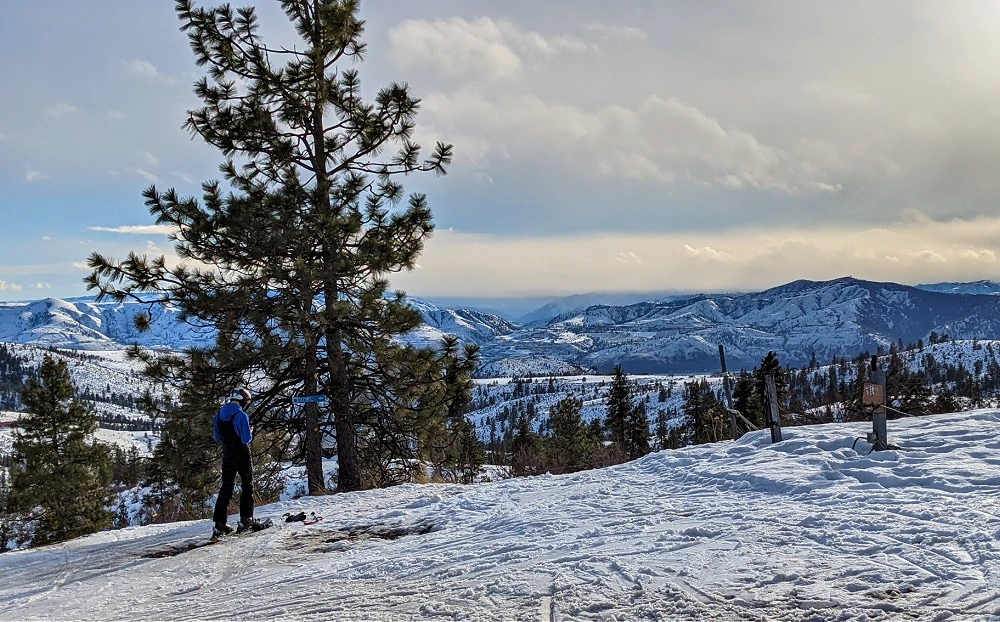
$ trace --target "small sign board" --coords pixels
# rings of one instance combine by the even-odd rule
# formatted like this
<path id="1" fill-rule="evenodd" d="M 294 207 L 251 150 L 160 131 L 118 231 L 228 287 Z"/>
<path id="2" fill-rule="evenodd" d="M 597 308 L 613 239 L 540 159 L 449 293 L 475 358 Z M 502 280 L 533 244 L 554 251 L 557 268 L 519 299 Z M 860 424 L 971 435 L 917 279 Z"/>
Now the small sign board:
<path id="1" fill-rule="evenodd" d="M 292 398 L 292 403 L 298 405 L 310 403 L 315 403 L 321 406 L 325 406 L 328 402 L 327 395 L 312 395 L 310 396 L 297 396 Z"/>
<path id="2" fill-rule="evenodd" d="M 865 383 L 863 387 L 862 402 L 863 406 L 873 407 L 877 410 L 879 410 L 883 407 L 884 401 L 884 386 L 881 384 L 869 383 Z"/>

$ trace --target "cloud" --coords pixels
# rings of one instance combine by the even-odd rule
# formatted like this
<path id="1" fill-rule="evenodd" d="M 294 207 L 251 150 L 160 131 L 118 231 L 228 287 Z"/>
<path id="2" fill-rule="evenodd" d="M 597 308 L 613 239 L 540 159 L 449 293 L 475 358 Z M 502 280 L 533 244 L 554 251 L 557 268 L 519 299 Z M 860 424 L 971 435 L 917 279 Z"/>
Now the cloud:
<path id="1" fill-rule="evenodd" d="M 79 113 L 80 109 L 66 102 L 60 102 L 46 110 L 47 114 L 53 117 L 58 121 L 61 121 L 63 117 L 73 113 Z"/>
<path id="2" fill-rule="evenodd" d="M 143 78 L 167 85 L 172 85 L 176 84 L 176 80 L 161 73 L 151 62 L 141 59 L 133 59 L 121 62 L 128 70 L 131 75 Z"/>
<path id="3" fill-rule="evenodd" d="M 26 174 L 25 178 L 27 182 L 31 183 L 47 178 L 48 176 L 40 171 L 34 170 L 29 170 Z"/>
<path id="4" fill-rule="evenodd" d="M 418 296 L 564 295 L 592 291 L 754 291 L 800 279 L 825 280 L 851 275 L 857 278 L 913 284 L 938 281 L 965 281 L 996 277 L 996 258 L 1000 250 L 1000 216 L 986 219 L 896 222 L 879 234 L 879 246 L 893 249 L 891 256 L 874 250 L 863 226 L 811 226 L 801 228 L 737 229 L 699 233 L 625 234 L 588 234 L 522 237 L 497 236 L 440 230 L 428 243 L 419 260 L 423 269 L 393 276 L 392 285 Z M 987 245 L 975 244 L 980 237 L 993 240 Z"/>
<path id="5" fill-rule="evenodd" d="M 2 132 L 0 132 L 0 142 L 4 142 L 9 140 L 9 138 Z"/>
<path id="6" fill-rule="evenodd" d="M 822 194 L 840 191 L 841 185 L 831 180 L 816 166 L 780 148 L 763 143 L 749 132 L 726 126 L 700 109 L 673 97 L 649 96 L 632 107 L 614 105 L 592 112 L 572 105 L 545 101 L 533 95 L 499 95 L 492 97 L 472 89 L 464 89 L 453 95 L 435 92 L 424 99 L 425 110 L 434 117 L 441 128 L 451 125 L 459 134 L 472 136 L 495 150 L 518 150 L 534 157 L 538 154 L 555 155 L 587 171 L 595 170 L 605 175 L 672 184 L 680 173 L 697 184 L 733 189 L 752 189 L 789 194 Z"/>
<path id="7" fill-rule="evenodd" d="M 735 257 L 725 252 L 716 250 L 708 246 L 703 246 L 700 248 L 695 248 L 685 243 L 682 247 L 685 254 L 691 257 L 708 259 L 714 261 L 731 261 Z"/>
<path id="8" fill-rule="evenodd" d="M 44 282 L 36 282 L 33 286 L 34 289 L 42 290 L 43 289 L 51 289 L 51 284 Z"/>
<path id="9" fill-rule="evenodd" d="M 997 254 L 993 250 L 987 249 L 968 249 L 960 252 L 961 257 L 978 261 L 993 263 L 995 263 L 997 259 Z"/>
<path id="10" fill-rule="evenodd" d="M 111 110 L 106 115 L 109 120 L 120 120 L 126 118 L 125 113 L 120 110 Z"/>
<path id="11" fill-rule="evenodd" d="M 617 39 L 618 40 L 627 40 L 631 39 L 645 41 L 647 38 L 647 33 L 642 29 L 630 26 L 622 26 L 607 24 L 600 22 L 590 22 L 583 25 L 584 30 L 594 34 L 603 40 Z"/>
<path id="12" fill-rule="evenodd" d="M 5 291 L 21 291 L 24 287 L 18 284 L 0 280 L 0 292 Z"/>
<path id="13" fill-rule="evenodd" d="M 168 225 L 126 225 L 114 227 L 94 226 L 87 227 L 87 230 L 98 232 L 103 232 L 123 234 L 148 235 L 169 235 L 177 230 L 173 227 Z"/>
<path id="14" fill-rule="evenodd" d="M 842 79 L 833 79 L 831 80 L 810 82 L 803 88 L 806 93 L 816 99 L 828 104 L 842 106 L 861 106 L 871 103 L 872 95 L 857 84 Z"/>
<path id="15" fill-rule="evenodd" d="M 924 249 L 916 252 L 916 255 L 920 260 L 933 263 L 948 263 L 948 259 L 940 253 L 929 249 Z"/>
<path id="16" fill-rule="evenodd" d="M 153 166 L 157 166 L 159 163 L 158 159 L 150 152 L 144 152 L 143 157 L 147 163 Z"/>
<path id="17" fill-rule="evenodd" d="M 614 259 L 621 263 L 627 264 L 640 265 L 643 263 L 642 259 L 636 253 L 632 252 L 622 252 Z"/>
<path id="18" fill-rule="evenodd" d="M 51 241 L 52 239 L 52 237 L 47 235 L 45 235 L 41 237 L 41 240 L 46 241 Z"/>
<path id="19" fill-rule="evenodd" d="M 151 182 L 151 183 L 155 183 L 159 181 L 159 178 L 154 174 L 143 169 L 138 168 L 134 167 L 129 167 L 126 171 L 134 175 L 139 176 Z"/>
<path id="20" fill-rule="evenodd" d="M 389 56 L 396 65 L 405 68 L 430 64 L 447 77 L 466 76 L 482 81 L 502 80 L 519 77 L 525 71 L 525 62 L 555 56 L 563 52 L 580 52 L 589 48 L 586 43 L 568 35 L 545 36 L 533 31 L 525 31 L 510 22 L 483 17 L 470 21 L 457 17 L 445 20 L 404 20 L 389 32 L 390 46 Z"/>

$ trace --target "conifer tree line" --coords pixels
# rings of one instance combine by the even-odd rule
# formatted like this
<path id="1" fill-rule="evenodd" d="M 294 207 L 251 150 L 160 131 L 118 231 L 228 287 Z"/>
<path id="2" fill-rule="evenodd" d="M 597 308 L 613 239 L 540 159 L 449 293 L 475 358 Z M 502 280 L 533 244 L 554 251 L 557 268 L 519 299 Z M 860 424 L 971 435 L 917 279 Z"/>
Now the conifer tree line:
<path id="1" fill-rule="evenodd" d="M 457 356 L 458 340 L 450 336 L 442 348 L 452 362 L 446 385 L 455 393 L 450 413 L 422 436 L 412 435 L 395 441 L 422 447 L 413 451 L 423 464 L 423 477 L 460 482 L 473 482 L 485 462 L 506 466 L 511 474 L 566 473 L 618 463 L 640 457 L 650 451 L 729 439 L 730 429 L 719 389 L 704 378 L 679 383 L 680 408 L 668 406 L 675 389 L 673 380 L 631 381 L 620 367 L 577 395 L 561 395 L 565 387 L 554 379 L 513 379 L 502 392 L 485 384 L 476 390 Z M 46 357 L 40 369 L 26 378 L 22 398 L 26 408 L 13 453 L 0 458 L 0 550 L 18 542 L 46 543 L 132 522 L 123 492 L 142 486 L 150 492 L 143 499 L 134 491 L 128 504 L 145 506 L 142 522 L 163 521 L 204 516 L 204 493 L 217 485 L 212 455 L 205 464 L 195 464 L 201 454 L 185 451 L 167 434 L 152 459 L 143 458 L 137 450 L 96 444 L 91 437 L 97 419 L 71 384 L 66 362 Z M 841 400 L 841 421 L 864 415 L 850 396 L 859 394 L 871 356 L 864 352 L 851 360 L 837 359 L 821 370 L 816 362 L 804 369 L 782 368 L 775 352 L 770 352 L 753 371 L 738 374 L 733 392 L 734 404 L 747 419 L 764 427 L 763 378 L 770 374 L 776 378 L 783 426 L 826 421 L 827 416 L 803 400 L 808 391 Z M 950 412 L 978 404 L 971 396 L 957 397 L 948 387 L 980 385 L 988 367 L 997 364 L 990 354 L 991 344 L 972 345 L 984 355 L 968 372 L 961 364 L 943 365 L 916 349 L 908 354 L 924 363 L 916 373 L 903 363 L 905 352 L 890 348 L 882 360 L 887 370 L 889 404 L 909 413 Z M 258 462 L 262 469 L 261 500 L 273 499 L 283 487 L 276 457 L 261 455 Z M 378 465 L 382 485 L 415 478 L 402 460 L 386 460 Z M 485 417 L 478 431 L 465 414 L 504 403 L 497 417 Z M 583 399 L 600 400 L 604 416 L 585 421 L 582 415 Z M 940 379 L 935 395 L 921 377 Z M 49 482 L 54 472 L 63 481 L 73 485 L 54 486 Z M 536 407 L 544 396 L 549 407 Z M 66 467 L 87 464 L 83 471 Z"/>
<path id="2" fill-rule="evenodd" d="M 619 364 L 611 375 L 607 392 L 603 391 L 603 380 L 592 395 L 600 398 L 607 413 L 605 417 L 585 421 L 582 414 L 583 400 L 569 394 L 555 402 L 545 413 L 535 409 L 539 396 L 558 393 L 554 377 L 535 384 L 531 379 L 512 379 L 509 398 L 513 407 L 506 405 L 497 416 L 487 416 L 482 420 L 480 435 L 485 438 L 486 463 L 508 467 L 511 475 L 520 476 L 549 472 L 566 473 L 615 464 L 641 457 L 651 450 L 650 424 L 646 402 L 634 399 L 634 389 Z M 494 395 L 473 400 L 473 407 L 478 409 L 496 404 Z"/>
<path id="3" fill-rule="evenodd" d="M 503 404 L 496 414 L 482 417 L 481 434 L 486 444 L 486 463 L 509 466 L 513 475 L 565 472 L 608 465 L 636 458 L 647 452 L 732 439 L 732 431 L 720 385 L 703 378 L 679 383 L 680 407 L 665 405 L 674 389 L 660 380 L 645 386 L 629 381 L 618 365 L 606 389 L 603 380 L 581 394 L 601 401 L 606 415 L 586 422 L 579 416 L 583 401 L 571 394 L 540 409 L 541 397 L 566 390 L 553 379 L 513 379 L 507 392 L 483 390 L 473 398 L 473 410 L 483 410 Z M 872 355 L 865 351 L 851 359 L 839 357 L 821 369 L 815 357 L 806 368 L 783 367 L 776 352 L 769 352 L 753 370 L 740 372 L 733 377 L 733 406 L 755 429 L 766 429 L 769 413 L 765 395 L 765 377 L 775 378 L 781 424 L 787 426 L 871 418 L 861 404 L 862 386 L 870 379 L 868 368 Z M 894 344 L 885 350 L 877 350 L 881 367 L 887 371 L 887 399 L 892 417 L 950 412 L 985 405 L 987 393 L 996 398 L 998 391 L 985 389 L 992 385 L 990 369 L 1000 372 L 990 344 L 973 343 L 972 347 L 986 355 L 968 370 L 963 363 L 942 364 L 929 352 L 920 354 L 924 344 L 916 343 L 905 350 Z M 921 363 L 914 372 L 904 360 L 907 356 Z M 934 343 L 945 343 L 947 338 L 939 337 Z"/>

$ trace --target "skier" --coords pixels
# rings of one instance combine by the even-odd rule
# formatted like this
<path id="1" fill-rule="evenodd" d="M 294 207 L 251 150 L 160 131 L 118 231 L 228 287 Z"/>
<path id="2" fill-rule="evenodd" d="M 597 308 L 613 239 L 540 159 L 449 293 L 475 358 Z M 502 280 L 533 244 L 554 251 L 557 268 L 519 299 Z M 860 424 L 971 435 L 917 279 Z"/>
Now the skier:
<path id="1" fill-rule="evenodd" d="M 245 387 L 235 391 L 221 408 L 214 419 L 214 436 L 216 441 L 223 444 L 222 483 L 214 510 L 214 519 L 213 539 L 234 531 L 227 522 L 228 514 L 228 505 L 232 497 L 236 474 L 241 477 L 240 520 L 237 529 L 238 533 L 248 529 L 256 530 L 261 523 L 254 520 L 253 479 L 253 470 L 249 445 L 253 437 L 248 415 L 245 411 L 252 399 L 251 393 Z"/>

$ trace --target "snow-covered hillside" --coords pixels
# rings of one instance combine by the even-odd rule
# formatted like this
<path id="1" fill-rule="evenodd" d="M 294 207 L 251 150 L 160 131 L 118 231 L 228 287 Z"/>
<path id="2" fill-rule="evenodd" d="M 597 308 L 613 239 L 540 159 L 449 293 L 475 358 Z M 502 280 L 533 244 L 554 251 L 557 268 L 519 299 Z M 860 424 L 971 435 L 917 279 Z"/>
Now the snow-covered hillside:
<path id="1" fill-rule="evenodd" d="M 445 308 L 416 298 L 407 300 L 423 316 L 423 325 L 400 339 L 418 346 L 438 346 L 445 334 L 457 335 L 462 342 L 481 345 L 481 376 L 566 374 L 576 370 L 608 371 L 620 363 L 628 373 L 686 373 L 718 370 L 718 346 L 724 344 L 731 369 L 752 368 L 770 351 L 776 351 L 784 364 L 803 366 L 815 355 L 821 362 L 836 357 L 849 357 L 902 341 L 908 344 L 927 339 L 933 331 L 961 339 L 992 339 L 1000 335 L 1000 296 L 971 295 L 942 283 L 940 292 L 899 285 L 843 278 L 825 282 L 797 281 L 757 293 L 672 296 L 626 304 L 588 304 L 597 299 L 614 297 L 594 294 L 562 299 L 539 313 L 537 321 L 516 325 L 495 314 L 460 308 Z M 113 350 L 135 342 L 150 348 L 179 349 L 208 342 L 212 334 L 177 322 L 176 309 L 138 303 L 94 303 L 92 298 L 69 301 L 48 300 L 0 305 L 0 341 L 77 349 Z M 137 333 L 132 322 L 136 314 L 152 311 L 153 329 L 147 333 Z M 567 312 L 550 318 L 559 309 Z M 966 284 L 976 292 L 976 284 Z"/>
<path id="2" fill-rule="evenodd" d="M 593 293 L 577 294 L 558 298 L 519 318 L 520 324 L 543 325 L 553 318 L 578 312 L 594 306 L 625 306 L 647 301 L 661 301 L 691 296 L 684 295 L 649 292 L 625 293 L 609 293 L 591 292 Z"/>
<path id="3" fill-rule="evenodd" d="M 469 486 L 414 485 L 286 502 L 258 509 L 260 516 L 303 510 L 324 515 L 326 520 L 311 526 L 280 523 L 270 530 L 170 557 L 152 557 L 166 548 L 207 539 L 210 520 L 142 527 L 98 534 L 60 545 L 0 555 L 0 619 L 79 620 L 291 619 L 304 620 L 635 620 L 988 620 L 1000 610 L 1000 443 L 1000 412 L 981 411 L 890 422 L 890 441 L 902 449 L 867 455 L 851 449 L 852 440 L 868 431 L 868 423 L 787 428 L 784 442 L 772 446 L 762 431 L 741 440 L 656 453 L 625 465 L 562 476 L 545 476 Z"/>
<path id="4" fill-rule="evenodd" d="M 424 323 L 421 327 L 406 336 L 405 341 L 420 346 L 439 346 L 443 337 L 449 334 L 457 336 L 463 343 L 483 344 L 501 335 L 506 335 L 514 331 L 516 326 L 498 315 L 467 309 L 446 309 L 422 300 L 410 299 L 409 304 L 421 313 Z"/>
<path id="5" fill-rule="evenodd" d="M 109 445 L 116 445 L 127 451 L 134 446 L 141 456 L 149 456 L 158 439 L 156 434 L 150 431 L 138 431 L 134 432 L 99 428 L 95 434 L 96 440 Z M 3 424 L 16 422 L 22 415 L 21 413 L 0 411 L 0 456 L 7 455 L 12 452 L 13 434 L 14 428 Z"/>
<path id="6" fill-rule="evenodd" d="M 769 350 L 777 352 L 784 364 L 804 365 L 814 353 L 822 362 L 837 356 L 850 358 L 865 350 L 874 353 L 879 346 L 886 348 L 901 339 L 908 343 L 927 338 L 932 330 L 965 339 L 989 339 L 1000 335 L 1000 297 L 931 292 L 900 285 L 844 278 L 825 282 L 798 281 L 764 291 L 737 295 L 702 295 L 622 306 L 599 305 L 553 318 L 543 326 L 529 326 L 483 346 L 484 360 L 500 359 L 530 347 L 533 352 L 606 372 L 619 363 L 631 373 L 710 371 L 718 368 L 718 345 L 725 345 L 730 368 L 753 368 Z"/>
<path id="7" fill-rule="evenodd" d="M 96 302 L 93 297 L 68 300 L 51 298 L 27 302 L 0 303 L 0 342 L 15 343 L 78 350 L 93 350 L 102 351 L 119 350 L 134 343 L 151 348 L 178 349 L 183 347 L 209 343 L 213 337 L 210 331 L 179 322 L 177 310 L 167 306 L 134 302 L 119 303 L 109 302 Z M 149 331 L 139 333 L 133 321 L 138 314 L 150 314 Z"/>
<path id="8" fill-rule="evenodd" d="M 141 373 L 142 364 L 128 359 L 124 350 L 112 350 L 108 351 L 90 350 L 83 352 L 68 350 L 56 350 L 29 345 L 7 344 L 7 349 L 15 356 L 23 360 L 28 367 L 37 369 L 46 355 L 66 362 L 71 379 L 79 394 L 87 394 L 108 399 L 114 395 L 138 399 L 148 392 L 157 397 L 175 394 L 172 387 L 158 387 Z M 99 417 L 112 418 L 119 416 L 130 418 L 142 417 L 143 413 L 107 399 L 91 400 L 84 399 Z"/>

